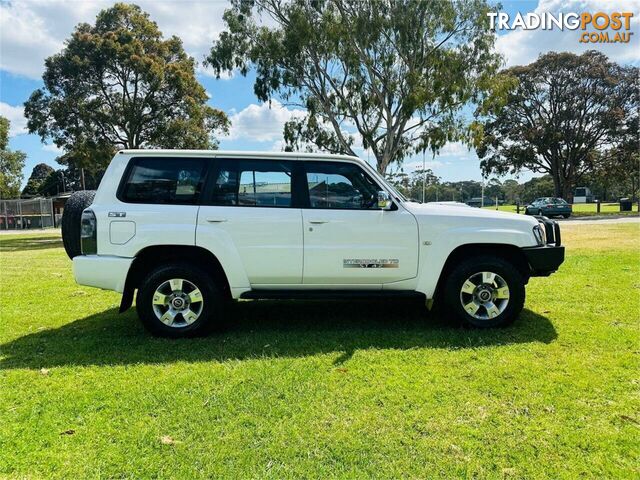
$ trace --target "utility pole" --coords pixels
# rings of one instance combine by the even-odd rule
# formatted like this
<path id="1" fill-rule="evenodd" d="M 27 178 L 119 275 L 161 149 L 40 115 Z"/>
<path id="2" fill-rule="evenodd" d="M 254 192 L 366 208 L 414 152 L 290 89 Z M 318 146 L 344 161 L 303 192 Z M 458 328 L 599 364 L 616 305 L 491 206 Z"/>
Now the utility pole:
<path id="1" fill-rule="evenodd" d="M 84 168 L 81 168 L 81 178 L 82 190 L 85 190 L 85 181 Z"/>
<path id="2" fill-rule="evenodd" d="M 422 168 L 423 168 L 422 197 L 422 203 L 425 203 L 426 180 L 426 162 L 425 160 L 426 152 L 427 151 L 423 150 L 423 163 Z"/>

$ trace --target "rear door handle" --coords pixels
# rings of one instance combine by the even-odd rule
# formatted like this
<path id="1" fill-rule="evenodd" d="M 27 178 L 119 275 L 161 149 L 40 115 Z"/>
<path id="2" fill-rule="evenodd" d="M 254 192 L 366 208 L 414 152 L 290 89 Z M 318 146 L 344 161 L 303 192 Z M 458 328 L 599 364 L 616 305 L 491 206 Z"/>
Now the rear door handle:
<path id="1" fill-rule="evenodd" d="M 228 220 L 225 218 L 207 218 L 206 221 L 210 223 L 220 223 L 225 222 Z"/>
<path id="2" fill-rule="evenodd" d="M 328 223 L 328 220 L 314 219 L 316 220 L 310 220 L 309 222 L 312 224 L 323 224 Z"/>

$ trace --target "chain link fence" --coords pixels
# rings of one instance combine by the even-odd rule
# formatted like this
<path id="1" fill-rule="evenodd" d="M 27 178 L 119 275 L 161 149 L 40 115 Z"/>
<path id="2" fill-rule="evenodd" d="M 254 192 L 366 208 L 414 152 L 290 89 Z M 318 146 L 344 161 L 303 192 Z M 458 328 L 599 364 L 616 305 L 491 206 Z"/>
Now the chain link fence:
<path id="1" fill-rule="evenodd" d="M 53 210 L 53 199 L 36 198 L 25 200 L 21 199 L 11 200 L 0 200 L 0 230 L 43 229 L 58 226 Z"/>

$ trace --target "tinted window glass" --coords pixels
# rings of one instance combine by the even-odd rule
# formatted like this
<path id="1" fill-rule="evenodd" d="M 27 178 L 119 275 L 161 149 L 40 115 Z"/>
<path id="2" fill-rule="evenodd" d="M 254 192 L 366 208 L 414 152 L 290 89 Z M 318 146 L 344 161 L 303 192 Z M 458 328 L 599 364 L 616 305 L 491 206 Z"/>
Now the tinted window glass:
<path id="1" fill-rule="evenodd" d="M 196 204 L 201 190 L 207 160 L 191 158 L 149 158 L 134 159 L 133 164 L 122 192 L 121 200 L 134 203 L 167 204 Z"/>
<path id="2" fill-rule="evenodd" d="M 310 208 L 340 209 L 378 209 L 377 202 L 377 193 L 380 189 L 361 168 L 353 164 L 336 162 L 332 163 L 309 162 L 306 167 L 309 192 Z"/>
<path id="3" fill-rule="evenodd" d="M 211 204 L 216 205 L 274 207 L 290 207 L 292 201 L 291 176 L 291 168 L 289 162 L 250 160 L 219 160 L 213 188 Z"/>

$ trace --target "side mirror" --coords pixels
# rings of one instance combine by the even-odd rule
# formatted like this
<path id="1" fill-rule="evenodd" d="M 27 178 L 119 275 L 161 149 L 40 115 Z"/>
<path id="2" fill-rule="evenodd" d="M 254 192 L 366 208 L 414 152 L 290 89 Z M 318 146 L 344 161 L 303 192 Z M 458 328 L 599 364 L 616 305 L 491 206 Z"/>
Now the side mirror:
<path id="1" fill-rule="evenodd" d="M 392 202 L 390 197 L 388 193 L 384 191 L 379 191 L 378 194 L 378 198 L 377 202 L 378 204 L 378 208 L 384 210 L 390 210 L 392 205 Z"/>

